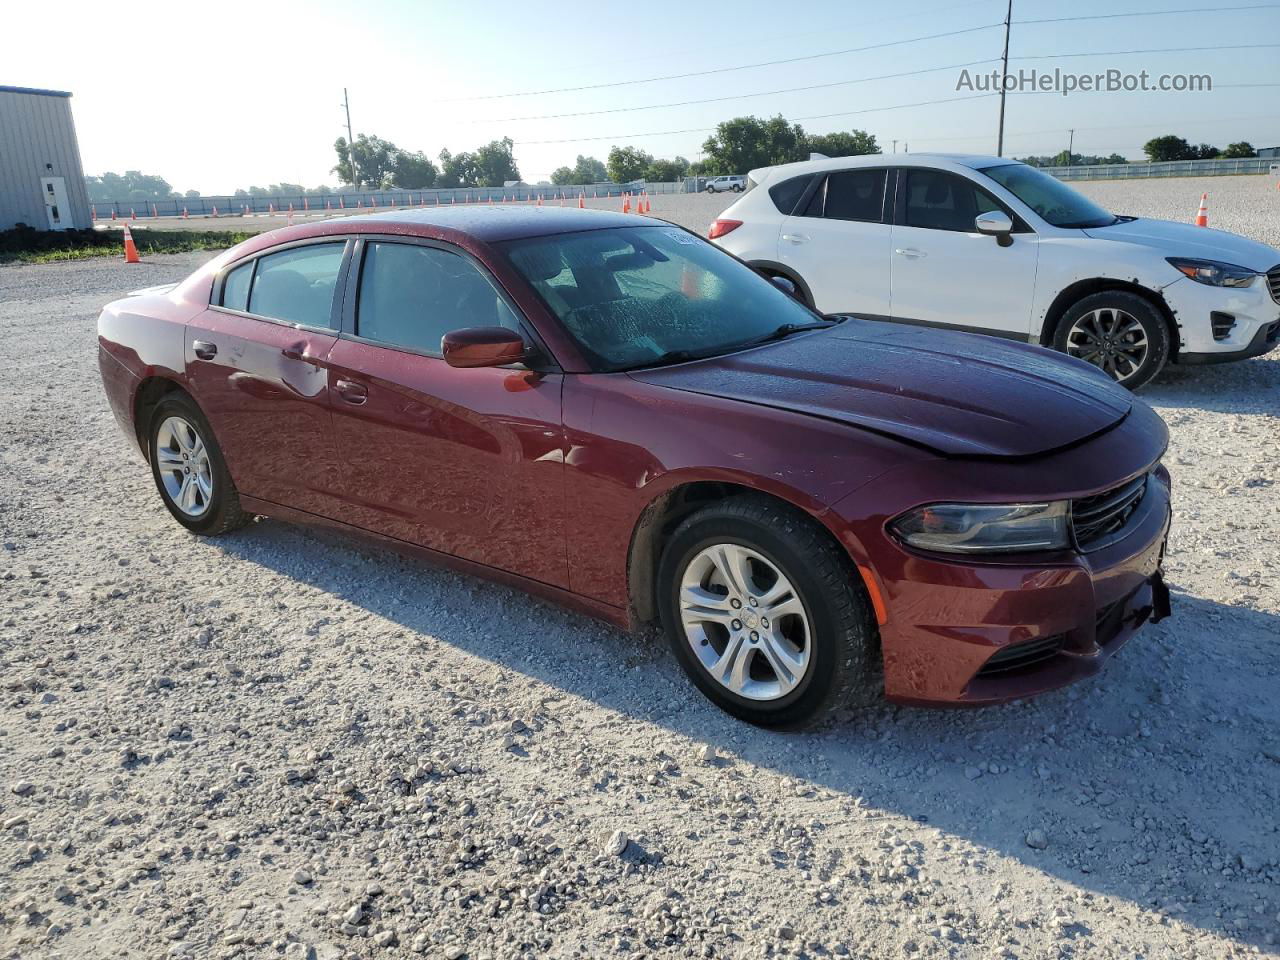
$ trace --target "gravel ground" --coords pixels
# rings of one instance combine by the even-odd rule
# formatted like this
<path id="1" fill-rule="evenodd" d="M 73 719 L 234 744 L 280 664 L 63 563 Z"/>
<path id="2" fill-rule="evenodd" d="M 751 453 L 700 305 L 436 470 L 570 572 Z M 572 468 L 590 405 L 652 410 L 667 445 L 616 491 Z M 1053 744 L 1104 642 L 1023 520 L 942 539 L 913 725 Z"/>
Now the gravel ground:
<path id="1" fill-rule="evenodd" d="M 1280 741 L 1280 600 L 1275 487 L 1280 480 L 1280 358 L 1172 372 L 1144 394 L 1171 424 L 1176 513 L 1169 562 L 1176 617 L 1141 632 L 1099 678 L 1035 701 L 969 713 L 884 707 L 848 715 L 826 730 L 797 736 L 763 732 L 731 721 L 697 696 L 655 638 L 635 638 L 507 590 L 269 520 L 211 542 L 190 537 L 170 519 L 107 409 L 95 371 L 94 322 L 99 305 L 135 287 L 178 279 L 209 255 L 191 253 L 128 267 L 113 260 L 0 268 L 0 356 L 11 377 L 0 415 L 0 957 L 434 958 L 653 957 L 1206 958 L 1280 955 Z M 690 197 L 678 216 L 697 228 L 726 198 Z"/>

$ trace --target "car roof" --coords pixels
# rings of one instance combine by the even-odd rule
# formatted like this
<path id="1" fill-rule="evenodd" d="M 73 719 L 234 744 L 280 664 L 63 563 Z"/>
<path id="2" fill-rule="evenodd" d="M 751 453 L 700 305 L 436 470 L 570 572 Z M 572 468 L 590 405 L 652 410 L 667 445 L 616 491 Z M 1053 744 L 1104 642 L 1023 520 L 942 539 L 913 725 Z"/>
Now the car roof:
<path id="1" fill-rule="evenodd" d="M 531 237 L 627 226 L 660 225 L 664 222 L 636 215 L 572 207 L 538 206 L 523 202 L 515 204 L 472 204 L 437 206 L 347 217 L 323 221 L 327 225 L 344 225 L 352 232 L 376 232 L 379 228 L 394 225 L 397 233 L 413 234 L 419 231 L 425 236 L 441 230 L 454 231 L 487 243 Z"/>
<path id="2" fill-rule="evenodd" d="M 764 168 L 752 172 L 752 178 L 758 181 L 767 176 L 786 176 L 837 169 L 846 169 L 867 166 L 936 166 L 945 168 L 949 165 L 978 168 L 1016 163 L 1020 161 L 990 155 L 949 153 L 874 154 L 810 160 Z"/>

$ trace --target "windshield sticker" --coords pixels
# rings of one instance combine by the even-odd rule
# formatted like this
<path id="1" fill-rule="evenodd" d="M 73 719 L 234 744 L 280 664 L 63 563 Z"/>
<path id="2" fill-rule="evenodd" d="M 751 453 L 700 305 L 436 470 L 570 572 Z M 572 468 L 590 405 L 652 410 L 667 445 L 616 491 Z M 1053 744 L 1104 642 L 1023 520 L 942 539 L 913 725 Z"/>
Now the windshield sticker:
<path id="1" fill-rule="evenodd" d="M 666 235 L 670 237 L 679 243 L 689 245 L 693 244 L 696 242 L 693 236 L 687 233 L 680 231 L 665 231 Z"/>

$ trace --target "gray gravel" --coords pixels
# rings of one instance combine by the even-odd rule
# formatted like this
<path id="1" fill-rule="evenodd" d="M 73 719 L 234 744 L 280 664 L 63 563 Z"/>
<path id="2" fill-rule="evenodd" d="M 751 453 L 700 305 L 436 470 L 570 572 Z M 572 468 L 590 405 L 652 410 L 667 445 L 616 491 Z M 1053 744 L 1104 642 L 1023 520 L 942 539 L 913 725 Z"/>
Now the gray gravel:
<path id="1" fill-rule="evenodd" d="M 190 537 L 170 519 L 107 409 L 97 380 L 93 323 L 99 305 L 131 288 L 180 278 L 209 255 L 197 253 L 129 267 L 115 261 L 0 268 L 0 357 L 9 379 L 0 413 L 0 958 L 734 957 L 1125 958 L 1275 956 L 1280 929 L 1280 704 L 1280 555 L 1277 551 L 1280 359 L 1172 372 L 1145 394 L 1172 426 L 1176 516 L 1169 563 L 1177 616 L 1144 632 L 1093 681 L 1035 701 L 971 713 L 875 708 L 808 735 L 768 734 L 731 721 L 695 695 L 663 648 L 500 588 L 268 520 L 213 542 Z M 711 219 L 710 198 L 693 197 L 679 216 Z"/>

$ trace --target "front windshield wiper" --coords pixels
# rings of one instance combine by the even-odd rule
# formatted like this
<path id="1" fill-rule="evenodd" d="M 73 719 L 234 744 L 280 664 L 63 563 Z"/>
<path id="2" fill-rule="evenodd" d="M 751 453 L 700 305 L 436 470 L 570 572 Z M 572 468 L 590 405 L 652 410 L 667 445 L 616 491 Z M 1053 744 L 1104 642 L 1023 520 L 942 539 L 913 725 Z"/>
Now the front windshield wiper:
<path id="1" fill-rule="evenodd" d="M 613 372 L 625 372 L 686 362 L 707 358 L 715 353 L 696 352 L 688 350 L 669 350 L 657 356 L 632 365 L 613 368 Z"/>
<path id="2" fill-rule="evenodd" d="M 785 323 L 769 333 L 762 336 L 738 345 L 738 349 L 780 340 L 795 333 L 818 329 L 825 329 L 843 322 L 843 317 L 824 318 L 820 321 L 801 323 Z"/>

